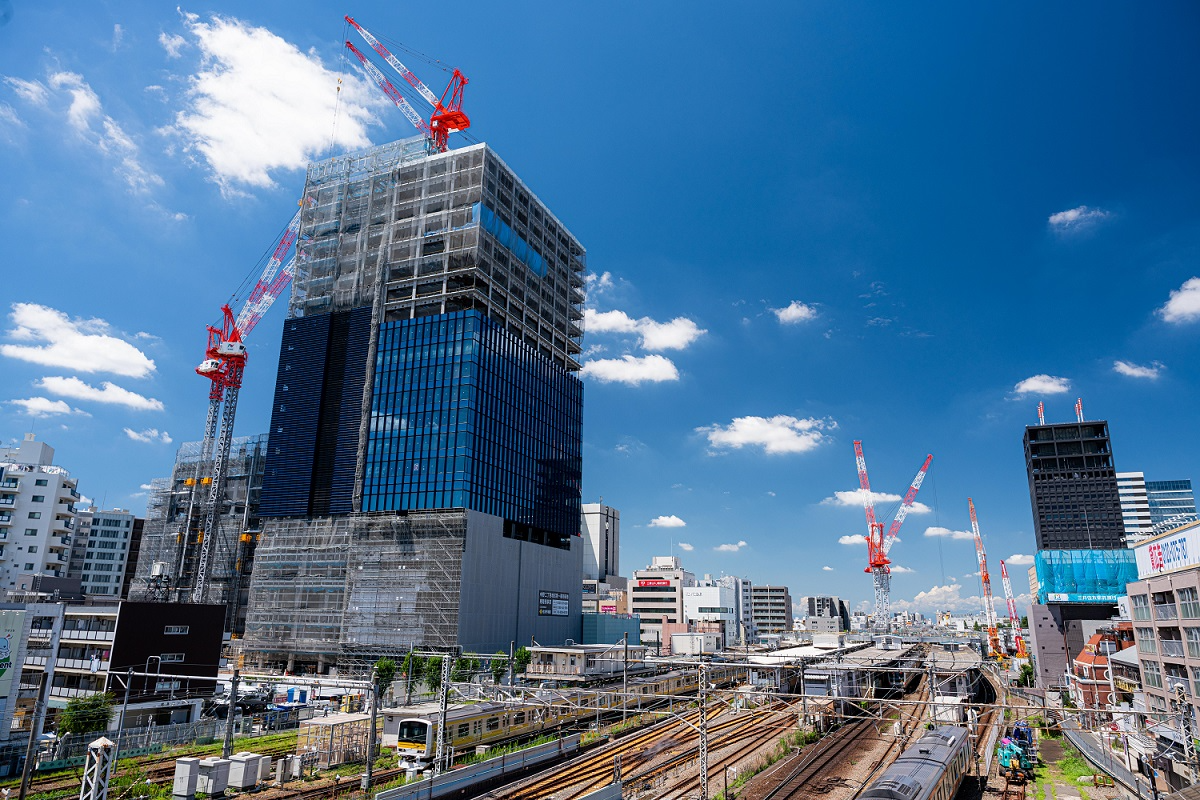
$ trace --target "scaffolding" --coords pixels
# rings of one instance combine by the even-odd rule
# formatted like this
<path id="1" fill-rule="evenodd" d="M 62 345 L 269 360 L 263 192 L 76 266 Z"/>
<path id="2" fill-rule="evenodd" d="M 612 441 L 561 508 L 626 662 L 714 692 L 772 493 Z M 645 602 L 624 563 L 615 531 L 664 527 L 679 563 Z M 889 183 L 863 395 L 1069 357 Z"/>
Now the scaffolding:
<path id="1" fill-rule="evenodd" d="M 201 442 L 188 442 L 180 446 L 171 478 L 154 479 L 151 485 L 138 562 L 130 592 L 131 599 L 164 599 L 187 603 L 193 589 L 201 542 L 201 501 L 212 472 L 211 460 L 202 463 Z M 210 601 L 227 607 L 226 630 L 239 635 L 243 629 L 248 587 L 258 536 L 258 503 L 265 464 L 267 434 L 233 439 L 229 460 L 225 496 L 209 560 Z"/>
<path id="2" fill-rule="evenodd" d="M 467 515 L 462 509 L 397 515 L 390 512 L 309 519 L 289 518 L 265 520 L 250 591 L 249 610 L 243 646 L 248 659 L 262 667 L 277 666 L 294 673 L 314 669 L 319 673 L 335 663 L 342 675 L 369 675 L 373 663 L 382 657 L 401 658 L 412 647 L 449 649 L 457 643 L 462 559 L 466 537 Z"/>

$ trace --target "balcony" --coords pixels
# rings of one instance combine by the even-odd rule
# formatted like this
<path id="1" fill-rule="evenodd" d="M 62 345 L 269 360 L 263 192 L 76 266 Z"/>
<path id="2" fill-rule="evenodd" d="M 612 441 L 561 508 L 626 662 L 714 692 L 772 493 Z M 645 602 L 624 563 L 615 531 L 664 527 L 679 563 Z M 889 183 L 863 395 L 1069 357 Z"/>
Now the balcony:
<path id="1" fill-rule="evenodd" d="M 1161 639 L 1159 643 L 1162 655 L 1175 658 L 1184 658 L 1184 645 L 1181 640 Z"/>
<path id="2" fill-rule="evenodd" d="M 61 698 L 70 699 L 88 697 L 101 693 L 102 689 L 91 689 L 60 687 L 50 687 L 49 694 L 52 698 Z"/>
<path id="3" fill-rule="evenodd" d="M 93 663 L 91 659 L 80 659 L 60 658 L 56 660 L 56 668 L 91 671 Z M 97 659 L 96 664 L 96 672 L 108 672 L 110 667 L 110 661 Z"/>
<path id="4" fill-rule="evenodd" d="M 0 497 L 0 507 L 15 507 L 16 503 L 15 497 Z"/>
<path id="5" fill-rule="evenodd" d="M 0 481 L 0 489 L 15 489 L 19 488 L 19 480 L 12 478 L 8 478 Z"/>
<path id="6" fill-rule="evenodd" d="M 61 634 L 62 641 L 113 641 L 115 631 L 111 630 L 100 630 L 64 629 Z"/>
<path id="7" fill-rule="evenodd" d="M 12 514 L 0 514 L 0 525 L 11 525 L 12 521 Z"/>
<path id="8" fill-rule="evenodd" d="M 1179 614 L 1176 606 L 1173 602 L 1166 604 L 1156 604 L 1154 607 L 1155 620 L 1175 620 L 1179 618 Z"/>

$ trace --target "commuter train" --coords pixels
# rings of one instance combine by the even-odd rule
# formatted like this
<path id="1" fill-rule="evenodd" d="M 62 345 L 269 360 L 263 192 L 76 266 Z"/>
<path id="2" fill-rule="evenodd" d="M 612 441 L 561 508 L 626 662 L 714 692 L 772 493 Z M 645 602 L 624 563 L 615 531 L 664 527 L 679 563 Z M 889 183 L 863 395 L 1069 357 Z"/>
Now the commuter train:
<path id="1" fill-rule="evenodd" d="M 859 797 L 865 800 L 951 800 L 957 793 L 971 765 L 971 748 L 969 735 L 965 727 L 939 726 L 925 733 L 899 756 Z"/>
<path id="2" fill-rule="evenodd" d="M 521 703 L 479 702 L 452 707 L 447 710 L 447 745 L 458 752 L 511 739 L 535 736 L 562 726 L 594 719 L 597 715 L 622 709 L 621 684 L 585 690 L 542 690 L 536 699 Z M 429 763 L 435 758 L 439 712 L 412 714 L 400 708 L 384 710 L 383 745 L 395 748 L 402 762 Z M 629 709 L 643 708 L 661 698 L 696 693 L 698 686 L 697 672 L 690 669 L 628 679 L 629 696 L 626 704 Z M 706 670 L 709 686 L 726 686 L 745 675 L 745 666 L 713 664 Z"/>

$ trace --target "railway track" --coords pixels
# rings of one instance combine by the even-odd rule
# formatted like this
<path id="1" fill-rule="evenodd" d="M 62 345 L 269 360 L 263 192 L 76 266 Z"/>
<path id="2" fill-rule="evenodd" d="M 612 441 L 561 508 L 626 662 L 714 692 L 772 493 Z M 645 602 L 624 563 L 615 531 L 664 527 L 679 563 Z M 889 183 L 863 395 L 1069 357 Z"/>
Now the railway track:
<path id="1" fill-rule="evenodd" d="M 827 735 L 801 752 L 799 757 L 787 763 L 785 767 L 772 773 L 765 773 L 755 780 L 754 789 L 744 792 L 741 796 L 758 800 L 784 800 L 795 797 L 811 797 L 815 794 L 825 793 L 843 784 L 845 780 L 837 771 L 828 769 L 831 765 L 858 752 L 866 738 L 875 732 L 874 720 L 863 719 L 849 723 Z"/>

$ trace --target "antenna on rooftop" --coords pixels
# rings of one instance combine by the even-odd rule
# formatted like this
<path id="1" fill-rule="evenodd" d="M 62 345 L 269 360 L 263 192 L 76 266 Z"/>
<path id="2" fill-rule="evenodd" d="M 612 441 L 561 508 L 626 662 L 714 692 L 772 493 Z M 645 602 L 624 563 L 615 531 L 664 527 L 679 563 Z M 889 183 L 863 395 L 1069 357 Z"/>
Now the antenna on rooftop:
<path id="1" fill-rule="evenodd" d="M 1043 426 L 1045 425 L 1044 406 L 1044 401 L 1039 401 L 1037 409 L 1038 417 L 1038 423 Z"/>
<path id="2" fill-rule="evenodd" d="M 1082 406 L 1082 399 L 1078 397 L 1075 406 L 1077 421 L 1081 423 L 1084 422 L 1084 418 Z"/>

